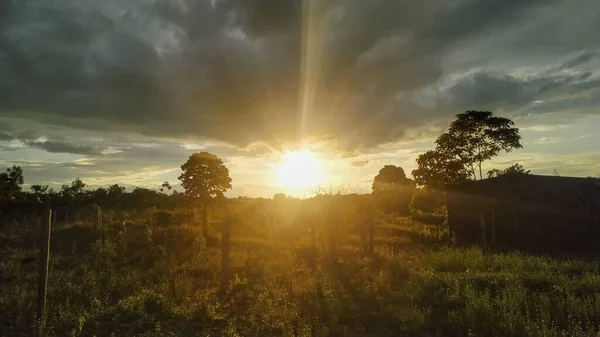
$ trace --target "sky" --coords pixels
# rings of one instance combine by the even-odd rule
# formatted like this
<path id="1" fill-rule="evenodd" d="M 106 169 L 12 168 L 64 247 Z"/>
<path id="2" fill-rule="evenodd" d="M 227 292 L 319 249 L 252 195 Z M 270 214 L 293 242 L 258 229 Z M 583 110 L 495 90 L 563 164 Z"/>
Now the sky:
<path id="1" fill-rule="evenodd" d="M 221 156 L 229 170 L 234 188 L 227 194 L 270 197 L 277 192 L 290 192 L 279 186 L 275 174 L 285 152 L 308 148 L 322 164 L 324 186 L 341 186 L 357 193 L 368 193 L 374 176 L 387 163 L 403 167 L 408 174 L 416 168 L 415 157 L 433 147 L 435 139 L 458 113 L 468 110 L 488 110 L 513 120 L 521 133 L 524 148 L 500 156 L 485 164 L 484 169 L 504 168 L 518 162 L 535 174 L 558 174 L 562 176 L 600 176 L 600 19 L 599 0 L 412 0 L 402 1 L 380 0 L 127 0 L 30 0 L 0 2 L 0 167 L 22 166 L 26 184 L 61 186 L 79 177 L 92 188 L 112 184 L 156 188 L 166 180 L 177 188 L 180 167 L 193 152 L 206 151 Z"/>

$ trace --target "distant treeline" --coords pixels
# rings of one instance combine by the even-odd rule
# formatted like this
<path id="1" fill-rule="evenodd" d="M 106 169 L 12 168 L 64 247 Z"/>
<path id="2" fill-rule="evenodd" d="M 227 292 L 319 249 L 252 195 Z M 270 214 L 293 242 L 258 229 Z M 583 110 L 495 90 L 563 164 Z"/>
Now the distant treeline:
<path id="1" fill-rule="evenodd" d="M 102 187 L 92 190 L 86 189 L 86 184 L 78 178 L 69 185 L 64 185 L 57 191 L 45 185 L 32 185 L 29 191 L 23 190 L 22 185 L 23 179 L 21 167 L 15 166 L 0 175 L 0 216 L 16 211 L 38 210 L 47 205 L 54 208 L 64 208 L 77 209 L 93 203 L 107 209 L 118 210 L 141 210 L 153 207 L 164 209 L 170 209 L 189 205 L 190 199 L 184 194 L 163 186 L 158 190 L 137 187 L 128 193 L 124 187 L 114 184 L 107 188 Z"/>

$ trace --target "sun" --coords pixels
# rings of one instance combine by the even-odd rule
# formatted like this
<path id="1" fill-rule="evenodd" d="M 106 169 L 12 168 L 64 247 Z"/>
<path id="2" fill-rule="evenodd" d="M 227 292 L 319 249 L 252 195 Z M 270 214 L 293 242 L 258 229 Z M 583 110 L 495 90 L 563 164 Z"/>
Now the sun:
<path id="1" fill-rule="evenodd" d="M 317 186 L 322 178 L 322 165 L 309 150 L 288 152 L 283 155 L 281 164 L 277 167 L 277 176 L 279 185 L 292 189 L 302 189 Z"/>

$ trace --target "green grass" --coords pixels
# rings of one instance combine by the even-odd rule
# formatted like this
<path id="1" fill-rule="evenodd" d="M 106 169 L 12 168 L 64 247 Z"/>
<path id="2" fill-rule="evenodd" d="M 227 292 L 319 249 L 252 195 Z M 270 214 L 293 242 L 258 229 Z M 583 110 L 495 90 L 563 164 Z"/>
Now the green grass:
<path id="1" fill-rule="evenodd" d="M 104 246 L 88 224 L 74 224 L 54 229 L 49 284 L 47 329 L 51 336 L 141 336 L 507 336 L 596 336 L 600 323 L 600 271 L 598 263 L 580 260 L 563 260 L 519 254 L 483 254 L 479 249 L 459 249 L 447 247 L 436 237 L 435 229 L 407 218 L 378 222 L 375 254 L 366 257 L 361 253 L 355 236 L 348 236 L 334 260 L 320 256 L 316 268 L 311 265 L 309 236 L 290 235 L 271 244 L 267 231 L 241 226 L 233 230 L 231 264 L 235 275 L 225 299 L 218 298 L 220 255 L 216 228 L 211 228 L 212 237 L 208 244 L 202 240 L 200 228 L 192 223 L 164 229 L 135 225 L 112 225 Z M 35 310 L 37 263 L 21 265 L 21 258 L 36 255 L 34 233 L 4 233 L 0 238 L 1 269 L 5 272 L 0 300 L 0 336 L 31 336 Z"/>

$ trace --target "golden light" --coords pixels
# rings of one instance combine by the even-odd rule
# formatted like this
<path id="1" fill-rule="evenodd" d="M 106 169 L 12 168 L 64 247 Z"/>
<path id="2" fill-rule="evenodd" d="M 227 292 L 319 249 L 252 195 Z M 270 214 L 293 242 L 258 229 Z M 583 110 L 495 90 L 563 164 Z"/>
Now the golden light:
<path id="1" fill-rule="evenodd" d="M 311 151 L 306 150 L 302 151 L 288 152 L 284 154 L 282 162 L 277 169 L 277 176 L 279 185 L 292 189 L 302 189 L 317 186 L 322 178 L 322 165 L 314 156 Z"/>

